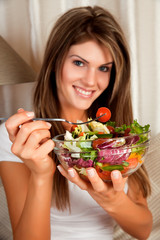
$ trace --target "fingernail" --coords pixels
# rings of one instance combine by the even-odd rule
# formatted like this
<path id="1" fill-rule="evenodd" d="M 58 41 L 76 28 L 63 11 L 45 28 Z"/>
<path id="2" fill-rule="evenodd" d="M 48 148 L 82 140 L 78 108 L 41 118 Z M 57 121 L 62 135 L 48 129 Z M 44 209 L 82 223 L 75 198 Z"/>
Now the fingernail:
<path id="1" fill-rule="evenodd" d="M 20 108 L 16 111 L 19 113 L 23 112 L 25 110 L 22 108 Z"/>
<path id="2" fill-rule="evenodd" d="M 86 170 L 89 177 L 93 177 L 95 174 L 95 173 L 94 169 L 88 169 Z"/>
<path id="3" fill-rule="evenodd" d="M 59 164 L 57 167 L 57 169 L 60 171 L 58 172 L 62 172 L 62 168 Z"/>
<path id="4" fill-rule="evenodd" d="M 113 170 L 112 175 L 114 179 L 118 179 L 120 176 L 119 171 L 114 171 Z"/>
<path id="5" fill-rule="evenodd" d="M 68 172 L 68 174 L 72 177 L 76 176 L 75 175 L 74 170 L 73 169 L 69 169 Z"/>
<path id="6" fill-rule="evenodd" d="M 52 124 L 48 122 L 45 123 L 51 128 Z"/>
<path id="7" fill-rule="evenodd" d="M 27 112 L 26 114 L 29 118 L 34 117 L 34 112 Z"/>

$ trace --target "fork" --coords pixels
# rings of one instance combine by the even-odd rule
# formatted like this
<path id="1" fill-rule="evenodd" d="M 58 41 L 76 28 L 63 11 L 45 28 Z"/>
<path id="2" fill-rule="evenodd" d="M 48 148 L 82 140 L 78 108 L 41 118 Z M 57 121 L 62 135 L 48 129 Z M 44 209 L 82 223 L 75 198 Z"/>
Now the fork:
<path id="1" fill-rule="evenodd" d="M 93 121 L 95 121 L 102 117 L 103 116 L 107 114 L 105 113 L 100 116 L 85 122 L 75 122 L 77 123 L 73 122 L 72 122 L 62 118 L 34 118 L 31 120 L 40 120 L 49 121 L 53 122 L 51 121 L 55 122 L 53 121 L 60 122 L 66 122 L 73 125 L 78 125 L 87 124 Z M 0 121 L 5 121 L 9 118 L 5 117 L 4 118 L 0 118 Z"/>

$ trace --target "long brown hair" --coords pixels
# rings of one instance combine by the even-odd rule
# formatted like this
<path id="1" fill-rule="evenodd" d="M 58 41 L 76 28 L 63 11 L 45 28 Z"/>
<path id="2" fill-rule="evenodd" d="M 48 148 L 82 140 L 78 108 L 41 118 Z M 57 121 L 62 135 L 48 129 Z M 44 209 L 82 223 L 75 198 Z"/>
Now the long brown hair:
<path id="1" fill-rule="evenodd" d="M 60 77 L 64 61 L 71 45 L 89 40 L 90 39 L 94 39 L 109 49 L 113 58 L 113 65 L 109 85 L 105 91 L 96 99 L 88 110 L 88 117 L 94 117 L 98 108 L 102 106 L 107 106 L 112 111 L 112 121 L 116 121 L 119 126 L 124 123 L 129 124 L 133 121 L 130 87 L 130 72 L 131 70 L 129 53 L 127 43 L 121 28 L 113 16 L 106 10 L 98 6 L 89 7 L 80 7 L 69 10 L 60 17 L 55 24 L 50 34 L 47 44 L 41 70 L 38 77 L 34 97 L 34 106 L 37 117 L 60 117 L 60 105 L 57 93 L 56 78 Z M 55 201 L 57 208 L 63 210 L 69 205 L 68 181 L 56 170 L 53 181 L 54 181 L 53 188 Z M 142 166 L 139 170 L 132 175 L 132 178 L 136 180 L 145 198 L 150 192 L 150 186 L 147 174 L 145 168 Z M 51 130 L 52 136 L 66 132 L 61 123 L 54 123 Z M 53 156 L 57 165 L 58 163 L 56 156 Z"/>

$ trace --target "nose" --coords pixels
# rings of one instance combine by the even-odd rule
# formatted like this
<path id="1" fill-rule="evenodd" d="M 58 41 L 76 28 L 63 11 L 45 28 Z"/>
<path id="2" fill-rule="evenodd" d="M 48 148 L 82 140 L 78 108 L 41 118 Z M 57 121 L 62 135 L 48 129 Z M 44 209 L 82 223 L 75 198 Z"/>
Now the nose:
<path id="1" fill-rule="evenodd" d="M 83 79 L 85 85 L 91 87 L 95 86 L 97 80 L 96 71 L 94 68 L 88 68 L 86 72 L 85 77 Z"/>

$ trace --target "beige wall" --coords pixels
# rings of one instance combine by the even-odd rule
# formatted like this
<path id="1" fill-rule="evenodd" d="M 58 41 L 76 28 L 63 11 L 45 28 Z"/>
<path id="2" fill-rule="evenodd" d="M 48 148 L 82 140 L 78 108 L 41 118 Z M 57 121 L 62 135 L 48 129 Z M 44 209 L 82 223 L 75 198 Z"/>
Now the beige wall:
<path id="1" fill-rule="evenodd" d="M 13 114 L 17 111 L 18 108 L 22 107 L 27 110 L 32 110 L 32 101 L 33 89 L 34 83 L 23 83 L 25 84 L 8 85 L 4 86 L 0 86 L 0 117 L 7 117 Z"/>

